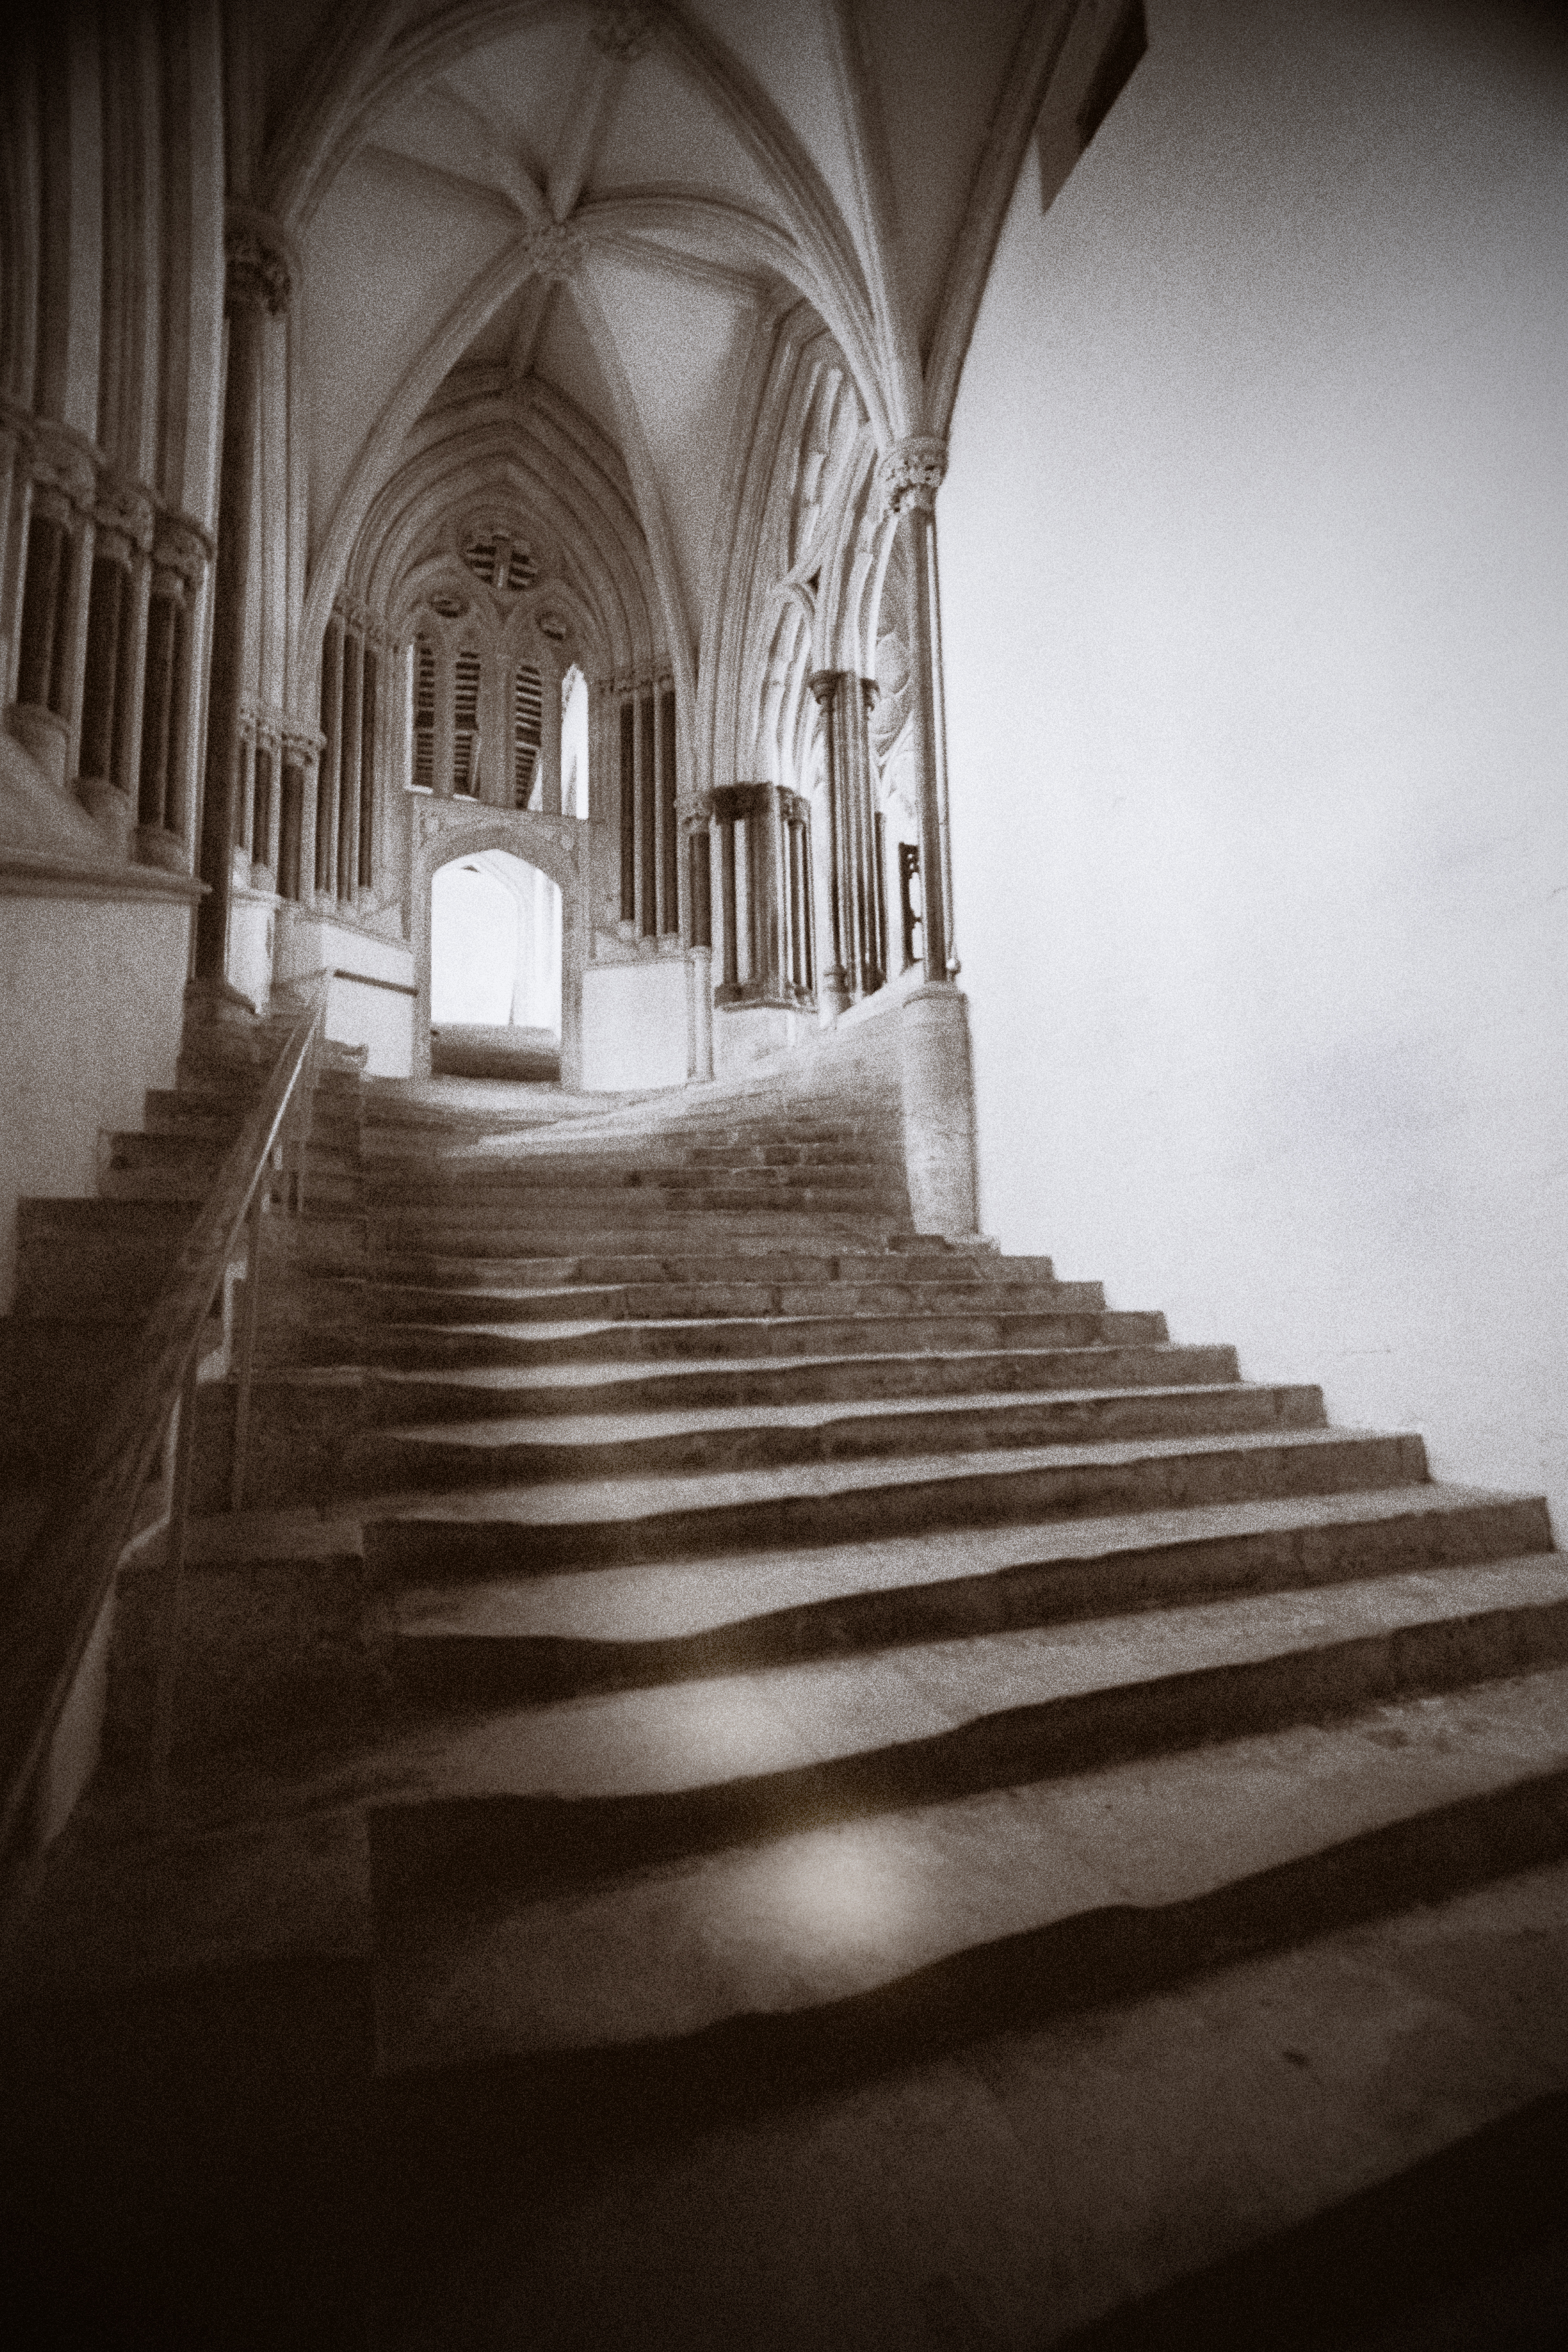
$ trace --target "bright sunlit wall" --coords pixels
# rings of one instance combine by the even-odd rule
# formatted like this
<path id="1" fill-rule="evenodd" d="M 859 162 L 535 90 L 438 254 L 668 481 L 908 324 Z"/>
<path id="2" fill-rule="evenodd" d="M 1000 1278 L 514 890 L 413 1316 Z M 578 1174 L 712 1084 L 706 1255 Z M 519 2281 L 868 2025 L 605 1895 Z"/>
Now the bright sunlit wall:
<path id="1" fill-rule="evenodd" d="M 1335 1418 L 1424 1431 L 1438 1475 L 1552 1492 L 1560 1535 L 1568 1531 L 1568 1137 L 1563 1037 L 1568 807 L 1568 92 L 1563 11 L 1355 0 L 1149 0 L 1150 52 L 1068 187 L 1043 218 L 1032 157 L 1018 188 L 966 367 L 940 505 L 959 940 L 975 1025 L 984 1223 L 1009 1249 L 1050 1249 L 1067 1275 L 1104 1275 L 1115 1304 L 1167 1306 L 1174 1338 L 1237 1339 L 1248 1376 L 1321 1378 Z"/>
<path id="2" fill-rule="evenodd" d="M 559 887 L 539 869 L 503 851 L 488 851 L 449 862 L 433 875 L 431 898 L 431 1019 L 434 1025 L 507 1025 L 550 1031 L 560 1038 L 562 994 L 562 903 Z"/>

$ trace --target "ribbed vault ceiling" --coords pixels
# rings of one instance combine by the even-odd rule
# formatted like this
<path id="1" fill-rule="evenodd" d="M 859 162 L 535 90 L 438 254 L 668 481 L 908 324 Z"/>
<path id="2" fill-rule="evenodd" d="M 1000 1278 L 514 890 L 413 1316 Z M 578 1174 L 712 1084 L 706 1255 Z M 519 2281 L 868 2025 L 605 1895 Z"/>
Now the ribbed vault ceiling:
<path id="1" fill-rule="evenodd" d="M 756 352 L 804 297 L 844 352 L 879 447 L 910 433 L 943 432 L 999 221 L 1047 88 L 1088 77 L 1117 15 L 1116 0 L 668 0 L 658 6 L 595 6 L 567 0 L 288 0 L 265 15 L 267 141 L 257 191 L 299 236 L 306 260 L 303 334 L 312 391 L 309 456 L 312 606 L 334 592 L 361 528 L 428 408 L 468 369 L 524 391 L 531 379 L 586 417 L 622 463 L 647 541 L 670 645 L 694 656 L 723 566 L 726 487 L 740 479 L 763 385 Z"/>

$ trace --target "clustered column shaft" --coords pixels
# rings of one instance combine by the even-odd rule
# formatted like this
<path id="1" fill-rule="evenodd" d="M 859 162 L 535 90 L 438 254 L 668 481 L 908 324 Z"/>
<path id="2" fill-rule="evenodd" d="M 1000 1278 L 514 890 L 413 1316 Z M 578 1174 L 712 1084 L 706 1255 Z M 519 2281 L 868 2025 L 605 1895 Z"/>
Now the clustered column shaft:
<path id="1" fill-rule="evenodd" d="M 198 909 L 195 978 L 215 982 L 226 977 L 237 824 L 247 595 L 255 525 L 256 459 L 261 405 L 266 320 L 285 310 L 291 290 L 289 270 L 280 248 L 249 219 L 226 236 L 226 312 L 228 338 L 220 481 L 218 547 L 208 699 L 207 765 L 203 815 L 200 870 L 209 892 Z"/>
<path id="2" fill-rule="evenodd" d="M 620 863 L 620 923 L 623 935 L 651 940 L 679 935 L 680 925 L 679 897 L 679 832 L 677 817 L 677 707 L 673 686 L 667 681 L 621 690 L 619 709 Z"/>
<path id="3" fill-rule="evenodd" d="M 835 1013 L 883 986 L 887 974 L 886 905 L 868 719 L 877 688 L 850 671 L 815 672 L 808 682 L 822 712 L 829 816 L 829 895 L 834 959 L 825 977 L 825 997 Z"/>
<path id="4" fill-rule="evenodd" d="M 716 789 L 709 802 L 709 819 L 720 836 L 722 976 L 714 998 L 718 1003 L 757 1003 L 799 1009 L 812 1004 L 814 949 L 810 891 L 809 805 L 803 798 L 770 782 L 754 782 Z"/>

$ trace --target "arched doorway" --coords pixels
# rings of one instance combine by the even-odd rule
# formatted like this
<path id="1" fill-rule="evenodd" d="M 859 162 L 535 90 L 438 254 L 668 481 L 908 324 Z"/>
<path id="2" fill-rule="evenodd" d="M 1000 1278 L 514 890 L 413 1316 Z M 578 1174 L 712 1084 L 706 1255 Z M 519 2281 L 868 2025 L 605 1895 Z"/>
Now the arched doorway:
<path id="1" fill-rule="evenodd" d="M 492 847 L 457 856 L 434 871 L 431 886 L 431 1047 L 434 1074 L 554 1080 L 560 1076 L 563 986 L 562 888 L 549 875 L 508 850 Z"/>
<path id="2" fill-rule="evenodd" d="M 417 812 L 411 842 L 410 919 L 417 992 L 414 1044 L 414 1073 L 537 1080 L 557 1076 L 569 1089 L 581 1085 L 583 965 L 586 924 L 587 822 L 487 806 L 455 797 L 426 799 Z"/>

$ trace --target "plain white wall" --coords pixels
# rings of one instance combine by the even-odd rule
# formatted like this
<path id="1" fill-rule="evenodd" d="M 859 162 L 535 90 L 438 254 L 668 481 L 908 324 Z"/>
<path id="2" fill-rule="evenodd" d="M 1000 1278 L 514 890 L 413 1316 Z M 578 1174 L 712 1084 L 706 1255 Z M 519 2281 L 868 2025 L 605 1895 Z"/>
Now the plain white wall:
<path id="1" fill-rule="evenodd" d="M 583 975 L 583 1089 L 589 1091 L 640 1090 L 683 1085 L 687 1076 L 686 993 L 687 973 L 685 959 L 664 958 L 623 964 L 590 963 Z"/>
<path id="2" fill-rule="evenodd" d="M 940 512 L 959 944 L 974 1023 L 984 1223 L 1008 1247 L 1050 1249 L 1067 1275 L 1103 1275 L 1117 1304 L 1166 1306 L 1175 1338 L 1237 1339 L 1247 1376 L 1321 1378 L 1335 1419 L 1422 1430 L 1438 1475 L 1549 1493 L 1568 1535 L 1568 76 L 1563 10 L 1375 0 L 1147 0 L 1152 48 L 1065 191 L 1043 217 L 1032 156 L 1016 195 L 963 377 Z"/>

